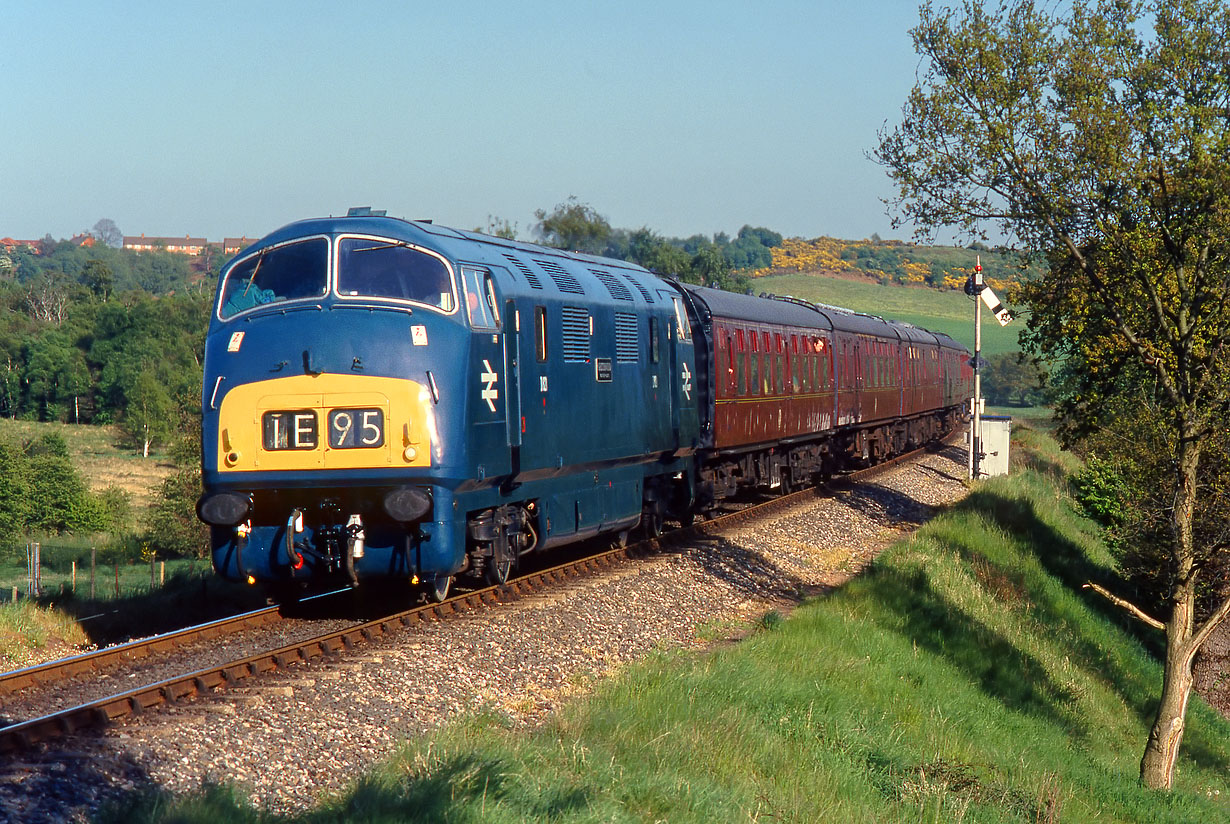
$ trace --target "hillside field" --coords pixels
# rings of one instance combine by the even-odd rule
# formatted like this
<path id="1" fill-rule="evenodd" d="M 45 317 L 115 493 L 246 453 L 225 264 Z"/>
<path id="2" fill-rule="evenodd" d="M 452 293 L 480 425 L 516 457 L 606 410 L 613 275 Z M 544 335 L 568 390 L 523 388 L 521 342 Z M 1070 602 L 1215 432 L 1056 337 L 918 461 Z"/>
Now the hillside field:
<path id="1" fill-rule="evenodd" d="M 99 492 L 114 485 L 131 495 L 134 514 L 140 516 L 148 509 L 162 481 L 173 472 L 174 466 L 159 450 L 152 451 L 149 458 L 142 458 L 136 447 L 125 445 L 122 433 L 113 425 L 84 425 L 16 420 L 0 417 L 0 436 L 18 445 L 50 433 L 59 434 L 66 442 L 73 464 L 83 476 L 92 491 Z"/>
<path id="2" fill-rule="evenodd" d="M 793 274 L 761 277 L 752 280 L 752 288 L 757 294 L 764 292 L 795 297 L 845 308 L 894 320 L 907 322 L 927 329 L 949 335 L 972 351 L 974 346 L 974 301 L 961 291 L 897 285 L 881 285 L 871 280 L 834 277 L 817 274 Z M 982 322 L 982 353 L 984 357 L 1018 350 L 1018 333 L 1023 327 L 1023 318 L 1017 318 L 1006 327 L 1001 327 L 984 307 Z"/>

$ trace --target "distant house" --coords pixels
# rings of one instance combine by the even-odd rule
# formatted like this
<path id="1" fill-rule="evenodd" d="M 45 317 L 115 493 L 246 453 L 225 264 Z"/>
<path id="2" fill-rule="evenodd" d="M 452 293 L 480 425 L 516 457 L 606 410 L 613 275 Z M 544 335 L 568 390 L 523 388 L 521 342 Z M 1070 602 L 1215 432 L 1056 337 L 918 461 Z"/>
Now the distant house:
<path id="1" fill-rule="evenodd" d="M 80 247 L 92 247 L 96 244 L 97 240 L 94 236 L 87 233 L 84 233 L 73 236 L 70 240 L 71 243 Z"/>
<path id="2" fill-rule="evenodd" d="M 227 256 L 233 256 L 257 241 L 260 238 L 252 238 L 245 236 L 237 238 L 225 238 L 223 242 L 223 254 Z"/>
<path id="3" fill-rule="evenodd" d="M 169 252 L 194 256 L 199 255 L 209 242 L 204 238 L 195 238 L 186 235 L 182 238 L 164 237 L 147 237 L 143 234 L 138 237 L 125 236 L 123 240 L 123 248 L 139 252 L 143 251 L 164 250 Z"/>
<path id="4" fill-rule="evenodd" d="M 10 253 L 18 249 L 24 249 L 34 254 L 41 254 L 41 240 L 16 240 L 10 237 L 0 238 L 0 247 L 4 248 L 5 252 Z"/>

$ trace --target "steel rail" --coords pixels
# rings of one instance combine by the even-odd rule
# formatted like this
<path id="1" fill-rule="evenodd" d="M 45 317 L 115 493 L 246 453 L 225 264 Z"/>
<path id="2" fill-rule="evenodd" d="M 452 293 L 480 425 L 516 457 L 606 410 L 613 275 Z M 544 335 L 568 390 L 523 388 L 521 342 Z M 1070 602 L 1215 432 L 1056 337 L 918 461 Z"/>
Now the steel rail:
<path id="1" fill-rule="evenodd" d="M 168 651 L 195 640 L 212 638 L 249 628 L 275 623 L 281 619 L 277 606 L 272 606 L 117 645 L 0 674 L 0 696 L 11 694 L 30 687 L 44 685 L 82 674 L 100 671 L 122 661 L 141 660 L 153 654 Z"/>

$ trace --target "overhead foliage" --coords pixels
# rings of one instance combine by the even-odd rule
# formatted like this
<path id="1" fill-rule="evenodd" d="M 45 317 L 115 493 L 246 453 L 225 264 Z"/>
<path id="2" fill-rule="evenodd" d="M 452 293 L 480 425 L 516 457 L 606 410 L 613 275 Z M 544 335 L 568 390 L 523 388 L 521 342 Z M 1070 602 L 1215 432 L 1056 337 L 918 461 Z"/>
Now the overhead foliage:
<path id="1" fill-rule="evenodd" d="M 684 281 L 743 293 L 751 287 L 746 272 L 771 265 L 771 248 L 784 242 L 780 234 L 766 228 L 744 225 L 734 240 L 724 233 L 716 233 L 712 238 L 697 234 L 684 239 L 664 237 L 645 227 L 635 230 L 613 229 L 607 219 L 590 206 L 571 197 L 564 203 L 558 204 L 552 212 L 536 210 L 539 221 L 535 229 L 538 238 L 547 245 L 635 262 L 660 275 Z"/>
<path id="2" fill-rule="evenodd" d="M 1200 577 L 1226 545 L 1200 545 L 1193 519 L 1220 490 L 1200 487 L 1201 470 L 1230 405 L 1230 370 L 1225 369 L 1230 338 L 1230 7 L 1215 0 L 1081 0 L 1058 7 L 1018 1 L 993 7 L 967 0 L 957 10 L 923 4 L 913 42 L 923 61 L 918 82 L 905 103 L 901 125 L 882 131 L 875 155 L 898 185 L 897 220 L 913 223 L 924 236 L 942 226 L 984 239 L 990 231 L 1046 257 L 1047 273 L 1014 296 L 1032 309 L 1025 343 L 1036 353 L 1061 363 L 1060 409 L 1071 433 L 1105 427 L 1118 399 L 1135 395 L 1159 410 L 1153 442 L 1166 451 L 1150 481 L 1162 487 L 1164 527 L 1146 536 L 1165 580 L 1173 581 L 1162 621 L 1117 595 L 1111 599 L 1167 635 L 1166 667 L 1158 713 L 1142 760 L 1141 779 L 1151 787 L 1171 787 L 1191 688 L 1191 663 L 1201 644 L 1230 611 L 1226 598 L 1198 623 L 1196 610 Z"/>

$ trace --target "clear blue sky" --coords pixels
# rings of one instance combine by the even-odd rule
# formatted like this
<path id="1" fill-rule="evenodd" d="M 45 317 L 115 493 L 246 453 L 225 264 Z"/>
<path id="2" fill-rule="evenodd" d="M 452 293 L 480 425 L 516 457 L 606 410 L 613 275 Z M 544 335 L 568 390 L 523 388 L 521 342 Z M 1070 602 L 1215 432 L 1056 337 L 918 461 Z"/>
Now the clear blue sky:
<path id="1" fill-rule="evenodd" d="M 885 120 L 895 123 L 919 65 L 907 31 L 917 22 L 917 1 L 751 0 L 580 2 L 279 2 L 14 2 L 6 3 L 0 52 L 0 95 L 5 113 L 0 131 L 0 237 L 68 237 L 111 217 L 127 235 L 257 236 L 298 218 L 340 213 L 353 204 L 384 208 L 394 215 L 473 229 L 494 216 L 514 222 L 528 239 L 537 208 L 549 209 L 573 194 L 622 228 L 648 227 L 671 237 L 736 231 L 744 224 L 763 225 L 790 236 L 895 237 L 881 200 L 892 192 L 884 170 L 865 158 Z"/>

